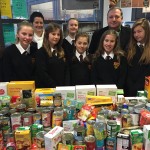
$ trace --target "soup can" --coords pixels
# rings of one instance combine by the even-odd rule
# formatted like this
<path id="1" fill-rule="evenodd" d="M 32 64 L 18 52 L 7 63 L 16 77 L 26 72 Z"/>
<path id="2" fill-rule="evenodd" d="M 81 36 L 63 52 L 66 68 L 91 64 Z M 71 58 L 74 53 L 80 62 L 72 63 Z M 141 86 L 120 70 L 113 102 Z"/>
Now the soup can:
<path id="1" fill-rule="evenodd" d="M 67 106 L 66 110 L 67 112 L 67 120 L 74 120 L 75 118 L 75 110 L 76 110 L 75 106 L 71 105 L 72 106 Z"/>
<path id="2" fill-rule="evenodd" d="M 52 123 L 52 127 L 58 126 L 62 126 L 63 116 L 62 111 L 55 111 L 53 112 Z"/>
<path id="3" fill-rule="evenodd" d="M 28 113 L 24 113 L 22 116 L 22 120 L 23 126 L 28 126 L 32 125 L 33 121 L 33 117 L 31 113 L 27 112 Z"/>
<path id="4" fill-rule="evenodd" d="M 44 135 L 47 133 L 45 131 L 41 131 L 37 133 L 36 136 L 36 143 L 38 148 L 40 148 L 40 150 L 45 150 L 45 146 Z"/>
<path id="5" fill-rule="evenodd" d="M 106 139 L 106 150 L 116 150 L 116 137 L 109 137 L 109 135 Z"/>
<path id="6" fill-rule="evenodd" d="M 80 141 L 84 140 L 85 134 L 85 128 L 82 126 L 76 126 L 74 129 L 74 138 L 79 141 L 82 140 Z"/>
<path id="7" fill-rule="evenodd" d="M 94 135 L 94 131 L 93 126 L 95 122 L 94 120 L 88 120 L 86 124 L 87 130 L 86 131 L 86 135 Z"/>
<path id="8" fill-rule="evenodd" d="M 50 127 L 51 123 L 51 118 L 50 120 L 51 116 L 50 111 L 49 109 L 46 109 L 42 111 L 42 123 L 44 127 Z"/>
<path id="9" fill-rule="evenodd" d="M 93 135 L 89 135 L 84 138 L 87 149 L 85 150 L 95 150 L 96 146 L 96 141 L 94 136 Z"/>
<path id="10" fill-rule="evenodd" d="M 20 113 L 13 113 L 11 116 L 11 122 L 12 130 L 16 130 L 18 127 L 22 126 L 21 115 Z"/>
<path id="11" fill-rule="evenodd" d="M 122 117 L 122 127 L 124 128 L 133 126 L 132 125 L 132 119 L 130 114 L 124 114 Z"/>

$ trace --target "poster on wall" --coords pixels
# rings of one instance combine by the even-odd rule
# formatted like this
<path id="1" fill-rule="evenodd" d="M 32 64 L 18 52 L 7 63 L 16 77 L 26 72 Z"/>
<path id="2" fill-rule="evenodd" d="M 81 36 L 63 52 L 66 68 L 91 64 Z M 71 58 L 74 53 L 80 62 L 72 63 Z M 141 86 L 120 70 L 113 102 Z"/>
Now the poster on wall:
<path id="1" fill-rule="evenodd" d="M 12 18 L 11 6 L 10 1 L 11 0 L 0 0 L 0 6 L 1 14 L 1 18 L 5 19 Z"/>
<path id="2" fill-rule="evenodd" d="M 12 4 L 13 18 L 16 19 L 27 19 L 28 18 L 27 7 L 26 0 L 12 0 Z"/>
<path id="3" fill-rule="evenodd" d="M 5 46 L 7 46 L 15 42 L 15 36 L 14 29 L 14 25 L 9 23 L 10 24 L 5 24 L 1 25 L 3 26 L 3 32 L 4 38 Z"/>

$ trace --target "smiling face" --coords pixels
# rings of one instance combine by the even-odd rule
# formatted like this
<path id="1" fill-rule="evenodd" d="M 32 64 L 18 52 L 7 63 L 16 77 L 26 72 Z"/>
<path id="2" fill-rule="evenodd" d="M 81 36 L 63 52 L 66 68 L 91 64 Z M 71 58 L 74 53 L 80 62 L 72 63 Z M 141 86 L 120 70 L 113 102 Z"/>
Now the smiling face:
<path id="1" fill-rule="evenodd" d="M 110 10 L 110 12 L 108 13 L 107 20 L 108 26 L 112 29 L 116 30 L 117 31 L 121 25 L 123 17 L 122 19 L 122 16 L 121 11 L 118 9 L 114 9 Z"/>
<path id="2" fill-rule="evenodd" d="M 59 42 L 60 38 L 60 29 L 56 29 L 55 31 L 49 33 L 49 42 L 51 47 L 54 48 L 57 43 Z"/>
<path id="3" fill-rule="evenodd" d="M 33 22 L 33 26 L 35 33 L 41 33 L 42 34 L 43 33 L 44 23 L 43 18 L 39 17 L 35 17 Z"/>
<path id="4" fill-rule="evenodd" d="M 34 34 L 33 29 L 33 28 L 29 26 L 22 26 L 20 30 L 18 31 L 16 37 L 17 35 L 18 41 L 18 43 L 19 41 L 21 45 L 24 49 L 28 49 L 27 48 L 32 41 L 33 37 L 33 32 Z"/>
<path id="5" fill-rule="evenodd" d="M 133 35 L 136 41 L 141 43 L 142 45 L 144 43 L 145 39 L 145 31 L 142 26 L 139 25 L 135 27 L 133 31 Z"/>
<path id="6" fill-rule="evenodd" d="M 104 51 L 108 54 L 112 52 L 115 47 L 116 43 L 116 37 L 113 35 L 106 35 L 104 39 L 103 44 Z"/>
<path id="7" fill-rule="evenodd" d="M 87 50 L 88 46 L 88 41 L 87 37 L 82 37 L 80 36 L 76 41 L 75 43 L 76 49 L 78 52 L 78 53 L 82 54 Z"/>
<path id="8" fill-rule="evenodd" d="M 74 19 L 70 19 L 72 20 L 69 20 L 68 25 L 68 29 L 69 35 L 75 35 L 78 31 L 78 21 Z"/>

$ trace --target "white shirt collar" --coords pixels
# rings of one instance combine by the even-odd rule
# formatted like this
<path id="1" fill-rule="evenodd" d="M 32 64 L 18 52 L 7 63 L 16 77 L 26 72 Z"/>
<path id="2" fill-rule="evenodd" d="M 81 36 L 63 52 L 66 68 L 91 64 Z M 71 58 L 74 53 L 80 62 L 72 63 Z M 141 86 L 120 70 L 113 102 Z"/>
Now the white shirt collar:
<path id="1" fill-rule="evenodd" d="M 140 44 L 142 43 L 138 42 L 137 43 L 138 46 L 142 45 L 145 46 L 145 44 Z"/>
<path id="2" fill-rule="evenodd" d="M 114 57 L 114 53 L 112 52 L 108 55 L 107 55 L 107 53 L 105 51 L 103 55 L 102 53 L 102 56 L 105 60 L 107 56 L 108 56 L 112 57 L 111 58 L 112 60 Z"/>
<path id="3" fill-rule="evenodd" d="M 76 50 L 76 56 L 80 62 L 80 56 L 81 54 L 77 52 L 79 51 Z M 86 51 L 81 55 L 83 55 L 83 60 L 86 56 Z"/>
<path id="4" fill-rule="evenodd" d="M 74 39 L 72 39 L 69 35 L 65 38 L 72 46 L 72 40 L 76 40 Z"/>
<path id="5" fill-rule="evenodd" d="M 42 47 L 44 35 L 44 30 L 41 37 L 37 36 L 36 32 L 35 34 L 34 32 L 33 41 L 37 43 L 38 49 Z"/>
<path id="6" fill-rule="evenodd" d="M 16 46 L 22 55 L 26 50 L 30 55 L 30 43 L 29 46 L 28 45 L 27 49 L 24 49 L 21 45 L 20 42 L 16 44 Z"/>

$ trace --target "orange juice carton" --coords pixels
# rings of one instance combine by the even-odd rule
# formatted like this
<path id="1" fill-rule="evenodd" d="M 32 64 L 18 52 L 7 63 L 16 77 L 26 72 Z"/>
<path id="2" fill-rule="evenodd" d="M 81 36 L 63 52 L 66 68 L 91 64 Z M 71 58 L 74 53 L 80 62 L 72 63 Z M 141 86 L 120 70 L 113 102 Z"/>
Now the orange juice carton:
<path id="1" fill-rule="evenodd" d="M 35 91 L 35 97 L 37 104 L 37 106 L 43 106 L 41 107 L 46 106 L 52 106 L 53 104 L 53 95 L 55 90 L 52 88 L 37 88 Z"/>
<path id="2" fill-rule="evenodd" d="M 86 96 L 89 95 L 95 96 L 96 94 L 96 90 L 95 85 L 76 85 L 76 99 L 85 103 L 86 101 Z"/>
<path id="3" fill-rule="evenodd" d="M 7 86 L 9 82 L 0 82 L 0 96 L 6 96 L 7 94 Z"/>
<path id="4" fill-rule="evenodd" d="M 74 100 L 75 98 L 75 86 L 60 86 L 56 87 L 56 93 L 61 93 L 62 99 L 62 100 L 69 99 Z"/>
<path id="5" fill-rule="evenodd" d="M 146 76 L 148 77 L 145 77 L 145 91 L 144 89 L 145 93 L 146 91 L 147 97 L 149 100 L 150 103 L 150 76 Z"/>
<path id="6" fill-rule="evenodd" d="M 63 128 L 59 126 L 56 126 L 46 134 L 44 135 L 45 143 L 45 150 L 56 150 L 57 148 L 58 143 L 60 142 L 63 134 L 64 129 Z"/>
<path id="7" fill-rule="evenodd" d="M 140 129 L 136 129 L 138 130 L 131 130 L 130 133 L 131 146 L 131 150 L 142 150 L 143 148 L 143 141 L 144 143 L 143 138 L 143 131 Z"/>
<path id="8" fill-rule="evenodd" d="M 86 98 L 86 103 L 92 105 L 102 105 L 109 104 L 113 104 L 112 97 L 108 96 L 93 96 L 87 95 Z"/>
<path id="9" fill-rule="evenodd" d="M 15 136 L 16 146 L 16 150 L 24 149 L 28 150 L 26 149 L 31 149 L 31 134 L 29 129 L 23 128 L 19 128 L 21 129 L 17 129 L 15 132 Z"/>
<path id="10" fill-rule="evenodd" d="M 10 83 L 9 81 L 7 88 L 9 97 L 10 96 L 20 96 L 21 89 L 22 90 L 30 90 L 34 92 L 35 88 L 35 81 L 11 81 Z"/>
<path id="11" fill-rule="evenodd" d="M 112 98 L 114 105 L 117 101 L 117 86 L 114 84 L 110 85 L 96 85 L 97 92 L 97 96 L 108 96 L 112 97 Z"/>

